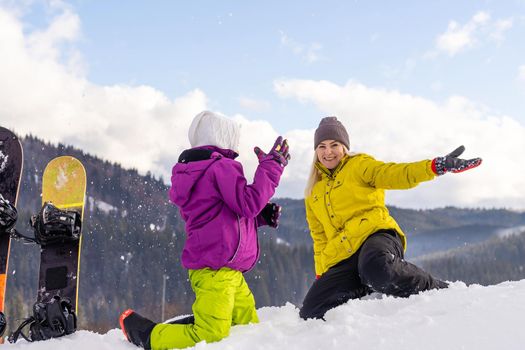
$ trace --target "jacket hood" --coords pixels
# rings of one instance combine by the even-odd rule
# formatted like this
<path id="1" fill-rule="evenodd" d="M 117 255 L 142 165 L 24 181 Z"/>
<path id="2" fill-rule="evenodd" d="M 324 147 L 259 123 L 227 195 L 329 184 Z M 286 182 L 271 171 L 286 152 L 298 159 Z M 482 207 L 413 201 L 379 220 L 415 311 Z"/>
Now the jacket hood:
<path id="1" fill-rule="evenodd" d="M 170 190 L 170 197 L 173 203 L 180 206 L 186 203 L 191 197 L 194 187 L 214 162 L 224 157 L 232 159 L 236 158 L 238 154 L 232 150 L 228 149 L 224 149 L 208 145 L 194 148 L 183 151 L 179 157 L 178 163 L 172 169 L 172 186 Z"/>
<path id="2" fill-rule="evenodd" d="M 230 149 L 237 152 L 239 148 L 240 130 L 240 124 L 233 120 L 224 116 L 208 111 L 203 111 L 194 118 L 188 132 L 188 136 L 190 143 L 193 148 L 206 145 L 212 145 L 224 149 Z"/>

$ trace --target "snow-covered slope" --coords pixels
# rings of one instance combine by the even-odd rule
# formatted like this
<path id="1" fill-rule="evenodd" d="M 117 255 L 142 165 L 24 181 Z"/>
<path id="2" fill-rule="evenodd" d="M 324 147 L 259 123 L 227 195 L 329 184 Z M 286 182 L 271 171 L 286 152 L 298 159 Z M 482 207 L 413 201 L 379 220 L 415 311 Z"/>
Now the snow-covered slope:
<path id="1" fill-rule="evenodd" d="M 278 349 L 327 350 L 331 349 L 440 350 L 470 349 L 475 350 L 488 349 L 525 350 L 525 280 L 515 282 L 507 282 L 494 286 L 485 287 L 474 285 L 468 287 L 460 282 L 453 283 L 449 289 L 422 293 L 406 299 L 381 296 L 352 301 L 328 312 L 325 321 L 315 320 L 304 321 L 299 318 L 297 309 L 291 304 L 281 307 L 266 307 L 259 310 L 261 324 L 233 327 L 230 337 L 216 343 L 199 343 L 193 349 L 263 350 Z M 137 349 L 125 340 L 119 328 L 102 335 L 87 331 L 79 331 L 68 337 L 30 344 L 20 340 L 17 344 L 4 345 L 5 349 L 54 350 L 90 350 L 95 349 L 130 350 Z"/>

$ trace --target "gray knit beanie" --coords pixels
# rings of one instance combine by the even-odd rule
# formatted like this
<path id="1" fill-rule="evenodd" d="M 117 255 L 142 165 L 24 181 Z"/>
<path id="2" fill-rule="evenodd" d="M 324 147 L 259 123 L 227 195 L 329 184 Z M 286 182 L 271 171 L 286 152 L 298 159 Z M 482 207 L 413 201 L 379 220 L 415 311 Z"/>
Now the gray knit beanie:
<path id="1" fill-rule="evenodd" d="M 338 141 L 345 145 L 347 149 L 350 149 L 349 145 L 350 143 L 348 134 L 345 128 L 341 122 L 336 119 L 338 117 L 332 116 L 330 117 L 326 117 L 321 120 L 318 127 L 315 132 L 314 141 L 314 150 L 322 142 L 326 140 L 333 140 Z"/>

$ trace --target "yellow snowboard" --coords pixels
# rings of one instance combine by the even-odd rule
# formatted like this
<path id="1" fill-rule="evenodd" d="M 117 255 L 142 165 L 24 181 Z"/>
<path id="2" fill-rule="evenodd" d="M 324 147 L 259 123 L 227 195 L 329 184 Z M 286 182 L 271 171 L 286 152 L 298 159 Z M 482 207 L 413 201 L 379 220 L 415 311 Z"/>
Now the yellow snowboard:
<path id="1" fill-rule="evenodd" d="M 82 234 L 78 240 L 50 244 L 42 247 L 41 252 L 40 270 L 37 302 L 47 302 L 56 295 L 69 298 L 77 313 L 81 242 Z M 69 156 L 61 156 L 50 161 L 44 170 L 42 184 L 42 204 L 49 202 L 60 209 L 75 210 L 83 216 L 86 188 L 86 172 L 81 162 L 76 158 Z"/>

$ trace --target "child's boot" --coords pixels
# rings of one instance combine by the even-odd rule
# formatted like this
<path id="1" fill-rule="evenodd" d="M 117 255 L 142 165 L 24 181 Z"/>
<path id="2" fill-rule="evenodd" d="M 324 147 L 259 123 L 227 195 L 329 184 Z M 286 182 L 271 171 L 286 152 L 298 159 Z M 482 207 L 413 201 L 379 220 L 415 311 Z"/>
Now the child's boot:
<path id="1" fill-rule="evenodd" d="M 128 309 L 120 315 L 119 322 L 120 322 L 120 326 L 127 340 L 134 344 L 147 350 L 151 349 L 150 338 L 151 332 L 156 325 L 153 321 L 143 317 L 137 313 L 130 309 Z"/>

